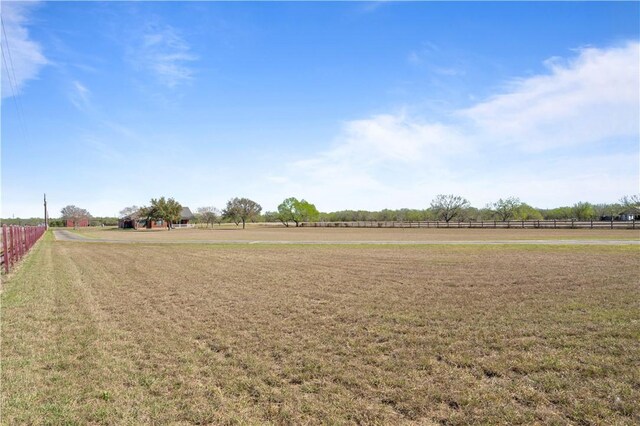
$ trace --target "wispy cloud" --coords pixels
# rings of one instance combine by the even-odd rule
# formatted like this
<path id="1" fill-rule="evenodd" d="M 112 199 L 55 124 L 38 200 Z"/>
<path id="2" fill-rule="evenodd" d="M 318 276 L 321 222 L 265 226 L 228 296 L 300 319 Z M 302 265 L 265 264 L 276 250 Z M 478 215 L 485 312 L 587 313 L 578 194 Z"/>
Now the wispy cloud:
<path id="1" fill-rule="evenodd" d="M 96 156 L 102 160 L 107 161 L 111 164 L 121 161 L 124 159 L 123 155 L 120 150 L 120 147 L 104 142 L 101 138 L 91 135 L 86 135 L 83 140 L 85 147 L 93 151 Z"/>
<path id="2" fill-rule="evenodd" d="M 394 2 L 393 0 L 375 0 L 371 1 L 366 1 L 361 4 L 358 10 L 362 13 L 371 13 L 376 11 L 380 8 L 384 6 L 388 6 Z"/>
<path id="3" fill-rule="evenodd" d="M 89 110 L 91 106 L 90 101 L 91 91 L 84 85 L 78 81 L 73 81 L 71 90 L 69 94 L 69 99 L 72 104 L 79 110 L 85 112 Z"/>
<path id="4" fill-rule="evenodd" d="M 431 42 L 423 42 L 419 48 L 410 52 L 407 57 L 408 63 L 417 64 L 422 64 L 426 62 L 431 56 L 440 52 L 440 48 L 435 44 Z"/>
<path id="5" fill-rule="evenodd" d="M 347 206 L 369 208 L 426 205 L 435 194 L 443 192 L 462 193 L 478 205 L 515 193 L 530 203 L 569 203 L 579 200 L 615 200 L 625 193 L 637 192 L 638 170 L 638 143 L 640 139 L 639 82 L 640 78 L 639 43 L 630 42 L 622 46 L 601 49 L 589 48 L 579 50 L 574 58 L 550 61 L 548 73 L 510 82 L 503 92 L 462 110 L 455 111 L 444 121 L 432 121 L 402 112 L 378 115 L 346 123 L 331 148 L 312 157 L 291 163 L 286 174 L 279 176 L 280 182 L 289 182 L 289 186 L 284 185 L 281 192 L 302 193 L 326 210 Z"/>
<path id="6" fill-rule="evenodd" d="M 34 2 L 3 2 L 1 13 L 4 30 L 2 36 L 2 52 L 8 68 L 8 73 L 3 61 L 2 68 L 2 98 L 18 94 L 23 90 L 29 80 L 36 79 L 42 67 L 48 63 L 41 45 L 30 38 L 28 28 L 32 11 L 38 5 Z"/>
<path id="7" fill-rule="evenodd" d="M 169 25 L 154 23 L 148 23 L 142 35 L 140 41 L 134 52 L 134 61 L 139 67 L 152 73 L 160 84 L 171 88 L 191 82 L 195 71 L 188 65 L 199 58 L 191 52 L 191 46 L 186 42 L 177 29 Z"/>
<path id="8" fill-rule="evenodd" d="M 423 68 L 430 72 L 444 77 L 461 76 L 466 74 L 463 64 L 459 59 L 453 59 L 450 53 L 442 49 L 436 44 L 429 42 L 424 42 L 419 48 L 410 52 L 407 56 L 407 61 L 414 66 Z"/>

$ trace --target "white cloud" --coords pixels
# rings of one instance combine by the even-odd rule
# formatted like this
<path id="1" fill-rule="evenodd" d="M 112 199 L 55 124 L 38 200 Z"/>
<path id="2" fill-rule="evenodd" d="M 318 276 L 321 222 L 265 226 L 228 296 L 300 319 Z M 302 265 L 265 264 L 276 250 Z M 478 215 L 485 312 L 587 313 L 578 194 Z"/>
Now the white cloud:
<path id="1" fill-rule="evenodd" d="M 499 94 L 486 101 L 460 112 L 461 116 L 468 118 L 476 126 L 476 130 L 503 144 L 515 145 L 528 151 L 542 151 L 561 146 L 583 145 L 618 137 L 633 137 L 638 135 L 640 110 L 640 89 L 639 85 L 640 43 L 630 42 L 623 46 L 606 49 L 588 48 L 580 49 L 578 57 L 565 61 L 554 57 L 546 63 L 550 73 L 514 81 L 505 93 Z"/>
<path id="2" fill-rule="evenodd" d="M 136 52 L 134 61 L 141 67 L 153 73 L 160 83 L 170 88 L 190 82 L 195 72 L 188 66 L 189 62 L 197 60 L 197 56 L 191 53 L 191 49 L 189 45 L 182 37 L 176 29 L 168 25 L 153 24 L 148 24 Z"/>
<path id="3" fill-rule="evenodd" d="M 572 203 L 580 200 L 616 201 L 623 193 L 637 193 L 640 174 L 638 160 L 638 143 L 640 139 L 639 97 L 640 64 L 639 43 L 633 42 L 625 45 L 606 49 L 587 48 L 579 50 L 575 58 L 564 61 L 555 58 L 547 62 L 549 73 L 512 82 L 505 91 L 470 107 L 453 113 L 446 123 L 429 121 L 404 113 L 384 114 L 347 122 L 330 149 L 309 158 L 291 163 L 279 179 L 281 184 L 273 198 L 289 194 L 300 194 L 325 210 L 349 208 L 379 209 L 386 207 L 425 207 L 436 193 L 460 193 L 479 206 L 503 196 L 515 195 L 541 207 Z"/>
<path id="4" fill-rule="evenodd" d="M 36 3 L 30 2 L 2 2 L 2 21 L 6 35 L 2 33 L 2 51 L 4 56 L 2 67 L 2 98 L 8 97 L 20 94 L 28 81 L 36 78 L 41 68 L 48 63 L 42 51 L 42 46 L 30 38 L 28 28 L 30 22 L 29 17 Z M 10 71 L 6 70 L 4 60 Z"/>

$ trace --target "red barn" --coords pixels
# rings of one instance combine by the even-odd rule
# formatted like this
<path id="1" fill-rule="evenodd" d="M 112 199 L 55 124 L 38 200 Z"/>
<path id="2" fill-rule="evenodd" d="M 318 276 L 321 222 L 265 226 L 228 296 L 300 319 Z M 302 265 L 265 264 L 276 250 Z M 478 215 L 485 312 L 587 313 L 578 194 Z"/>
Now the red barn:
<path id="1" fill-rule="evenodd" d="M 89 225 L 89 219 L 87 218 L 81 218 L 76 221 L 75 220 L 75 225 L 73 219 L 67 219 L 66 222 L 66 227 L 88 227 Z"/>

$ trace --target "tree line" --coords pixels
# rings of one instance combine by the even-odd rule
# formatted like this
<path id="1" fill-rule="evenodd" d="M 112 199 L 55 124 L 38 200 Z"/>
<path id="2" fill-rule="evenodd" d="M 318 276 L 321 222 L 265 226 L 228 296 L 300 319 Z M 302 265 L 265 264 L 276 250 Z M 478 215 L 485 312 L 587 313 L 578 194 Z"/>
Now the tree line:
<path id="1" fill-rule="evenodd" d="M 548 209 L 535 208 L 516 197 L 501 198 L 480 208 L 472 206 L 466 198 L 452 194 L 440 194 L 432 200 L 429 207 L 424 209 L 386 209 L 379 211 L 357 210 L 345 210 L 327 213 L 318 211 L 315 205 L 303 199 L 299 200 L 294 197 L 287 198 L 278 206 L 276 211 L 267 211 L 250 215 L 251 222 L 280 222 L 286 226 L 298 226 L 304 222 L 324 221 L 329 222 L 367 221 L 461 221 L 556 220 L 568 220 L 573 219 L 583 221 L 614 218 L 623 213 L 640 214 L 640 194 L 622 197 L 618 203 L 604 204 L 594 204 L 587 202 L 578 202 L 573 205 Z M 229 222 L 229 203 L 227 209 L 221 210 L 214 207 L 202 207 L 197 209 L 196 217 L 198 222 L 210 225 Z"/>
<path id="2" fill-rule="evenodd" d="M 602 204 L 594 204 L 587 202 L 578 202 L 571 206 L 566 206 L 549 209 L 536 208 L 515 197 L 502 198 L 481 208 L 472 206 L 464 197 L 451 194 L 442 194 L 435 197 L 431 202 L 429 207 L 424 209 L 386 209 L 379 211 L 355 210 L 346 210 L 328 213 L 321 213 L 319 220 L 331 222 L 342 221 L 477 221 L 540 220 L 569 220 L 573 219 L 583 221 L 615 218 L 623 213 L 640 214 L 640 195 L 624 196 L 618 203 Z"/>
<path id="3" fill-rule="evenodd" d="M 204 223 L 208 226 L 216 223 L 219 225 L 225 221 L 235 223 L 237 226 L 241 222 L 244 228 L 247 221 L 256 222 L 280 222 L 287 227 L 294 223 L 297 228 L 301 222 L 317 221 L 320 214 L 315 206 L 303 199 L 299 200 L 294 197 L 289 197 L 282 202 L 278 207 L 277 212 L 267 212 L 261 214 L 262 208 L 259 204 L 252 200 L 245 198 L 234 198 L 228 201 L 226 206 L 222 211 L 215 207 L 201 207 L 196 210 L 196 218 L 200 223 Z"/>
<path id="4" fill-rule="evenodd" d="M 319 212 L 315 205 L 304 199 L 300 200 L 294 197 L 287 198 L 280 203 L 275 211 L 263 211 L 260 204 L 248 198 L 232 197 L 222 209 L 212 206 L 198 207 L 195 211 L 195 221 L 208 226 L 225 223 L 233 223 L 244 228 L 248 222 L 279 222 L 286 226 L 298 226 L 305 222 L 323 221 L 327 222 L 354 221 L 453 221 L 566 220 L 572 219 L 584 221 L 606 219 L 611 221 L 623 213 L 640 215 L 640 194 L 622 197 L 617 203 L 601 204 L 594 204 L 587 202 L 578 202 L 573 205 L 547 209 L 535 208 L 516 197 L 501 198 L 480 208 L 472 206 L 466 198 L 453 194 L 440 194 L 435 197 L 426 209 L 384 209 L 379 211 L 359 210 L 346 210 L 331 212 Z M 120 211 L 120 218 L 129 216 L 146 220 L 162 220 L 170 226 L 180 220 L 182 205 L 173 198 L 160 197 L 151 199 L 147 206 L 129 206 Z M 114 226 L 118 224 L 118 217 L 94 217 L 85 209 L 72 205 L 62 208 L 60 218 L 50 219 L 49 226 L 65 226 L 70 218 L 74 223 L 87 217 L 91 226 Z M 43 218 L 11 218 L 2 220 L 3 224 L 35 225 L 43 222 Z"/>

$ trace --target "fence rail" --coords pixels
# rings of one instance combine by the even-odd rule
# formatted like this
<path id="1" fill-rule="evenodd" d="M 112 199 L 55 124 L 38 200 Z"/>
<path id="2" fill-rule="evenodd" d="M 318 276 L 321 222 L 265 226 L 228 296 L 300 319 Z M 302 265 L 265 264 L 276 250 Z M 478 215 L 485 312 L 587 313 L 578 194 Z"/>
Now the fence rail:
<path id="1" fill-rule="evenodd" d="M 636 229 L 636 221 L 587 221 L 565 220 L 512 220 L 510 221 L 468 221 L 464 222 L 424 221 L 362 221 L 340 222 L 309 222 L 301 223 L 300 226 L 307 227 L 342 227 L 365 228 L 477 228 L 500 229 L 612 229 Z"/>
<path id="2" fill-rule="evenodd" d="M 195 227 L 195 225 L 191 223 L 186 223 L 188 224 L 171 224 L 172 228 L 191 228 Z"/>
<path id="3" fill-rule="evenodd" d="M 2 236 L 0 252 L 0 263 L 5 273 L 8 273 L 15 264 L 26 255 L 31 248 L 45 232 L 46 228 L 44 225 L 34 226 L 2 225 Z"/>

